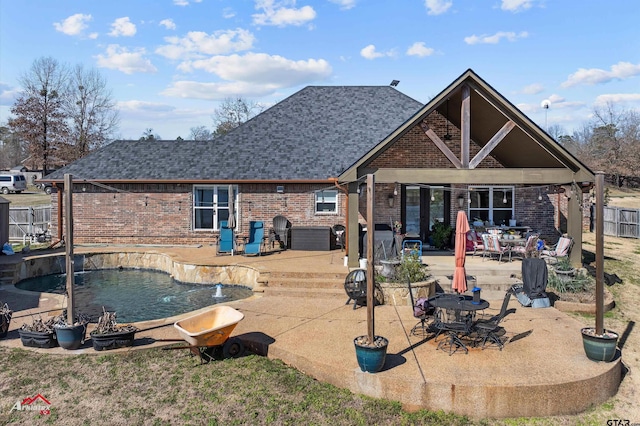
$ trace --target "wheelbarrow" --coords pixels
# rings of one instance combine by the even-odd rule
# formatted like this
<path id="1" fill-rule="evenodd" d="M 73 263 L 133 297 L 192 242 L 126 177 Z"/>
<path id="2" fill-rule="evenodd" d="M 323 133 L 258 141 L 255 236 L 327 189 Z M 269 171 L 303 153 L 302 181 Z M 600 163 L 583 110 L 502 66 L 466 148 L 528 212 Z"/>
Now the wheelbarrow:
<path id="1" fill-rule="evenodd" d="M 244 314 L 233 308 L 225 305 L 212 307 L 208 310 L 176 322 L 173 324 L 187 345 L 171 347 L 164 349 L 188 349 L 195 355 L 200 357 L 201 363 L 210 361 L 216 358 L 236 358 L 244 354 L 244 345 L 241 339 L 234 337 L 230 338 L 230 335 L 240 321 L 244 318 Z"/>

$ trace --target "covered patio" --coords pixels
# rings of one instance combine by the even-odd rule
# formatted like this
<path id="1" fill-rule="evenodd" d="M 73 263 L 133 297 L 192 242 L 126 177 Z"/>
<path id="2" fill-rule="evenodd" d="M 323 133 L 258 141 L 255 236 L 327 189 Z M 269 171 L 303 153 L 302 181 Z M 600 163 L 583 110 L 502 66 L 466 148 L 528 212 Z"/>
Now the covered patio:
<path id="1" fill-rule="evenodd" d="M 426 242 L 435 219 L 452 226 L 456 209 L 464 209 L 471 221 L 477 216 L 486 221 L 511 219 L 508 215 L 516 216 L 520 225 L 545 228 L 541 232 L 557 238 L 562 232 L 570 235 L 574 242 L 570 260 L 577 266 L 581 260 L 584 194 L 591 190 L 595 177 L 591 171 L 492 87 L 470 69 L 463 74 L 401 126 L 341 174 L 338 179 L 347 194 L 347 233 L 349 266 L 357 266 L 359 255 L 359 218 L 365 216 L 361 195 L 361 186 L 367 174 L 374 174 L 376 184 L 376 213 L 373 222 L 387 224 L 391 221 L 403 222 L 402 232 Z M 429 197 L 434 201 L 440 196 L 437 216 L 430 211 Z M 419 201 L 412 201 L 408 194 L 412 189 Z M 413 228 L 409 230 L 407 222 L 411 222 Z"/>

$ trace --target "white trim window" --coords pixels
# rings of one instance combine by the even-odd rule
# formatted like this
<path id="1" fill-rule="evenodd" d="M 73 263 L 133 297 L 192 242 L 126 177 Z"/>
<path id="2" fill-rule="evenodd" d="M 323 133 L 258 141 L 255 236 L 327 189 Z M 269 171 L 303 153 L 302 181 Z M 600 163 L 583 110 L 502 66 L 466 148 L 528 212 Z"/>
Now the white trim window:
<path id="1" fill-rule="evenodd" d="M 469 187 L 469 216 L 470 220 L 474 220 L 479 219 L 483 221 L 487 221 L 495 225 L 508 225 L 510 219 L 515 218 L 515 213 L 514 186 L 496 186 L 478 187 Z"/>
<path id="2" fill-rule="evenodd" d="M 338 190 L 321 190 L 315 192 L 315 214 L 337 214 L 338 210 Z"/>
<path id="3" fill-rule="evenodd" d="M 228 185 L 216 185 L 214 186 L 193 186 L 193 229 L 197 231 L 201 230 L 216 231 L 220 229 L 220 222 L 229 219 L 229 196 Z M 238 211 L 238 189 L 234 186 L 235 211 L 236 223 L 238 223 L 237 219 Z"/>

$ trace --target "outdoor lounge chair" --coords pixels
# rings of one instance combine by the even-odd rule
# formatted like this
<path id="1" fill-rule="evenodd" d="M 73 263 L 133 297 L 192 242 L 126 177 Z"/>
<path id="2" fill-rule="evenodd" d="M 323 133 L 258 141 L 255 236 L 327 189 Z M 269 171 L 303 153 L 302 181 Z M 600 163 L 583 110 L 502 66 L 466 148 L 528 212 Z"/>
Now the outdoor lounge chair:
<path id="1" fill-rule="evenodd" d="M 473 254 L 471 254 L 475 257 L 476 253 L 480 252 L 484 253 L 485 249 L 485 246 L 482 240 L 482 238 L 476 231 L 472 229 L 467 234 L 467 240 L 471 242 L 472 246 Z"/>
<path id="2" fill-rule="evenodd" d="M 280 241 L 282 248 L 287 249 L 288 247 L 288 237 L 290 230 L 291 226 L 291 222 L 285 217 L 281 215 L 278 215 L 273 218 L 273 227 L 275 235 L 274 234 L 275 241 Z"/>
<path id="3" fill-rule="evenodd" d="M 561 236 L 555 246 L 545 249 L 543 249 L 541 253 L 541 258 L 545 259 L 546 263 L 557 263 L 558 259 L 561 258 L 568 257 L 570 253 L 571 248 L 573 244 L 573 238 L 569 236 Z"/>
<path id="4" fill-rule="evenodd" d="M 264 242 L 264 222 L 260 221 L 249 221 L 249 236 L 245 237 L 244 248 L 244 255 L 255 254 L 259 255 L 262 253 Z"/>
<path id="5" fill-rule="evenodd" d="M 511 249 L 513 253 L 523 258 L 527 257 L 530 253 L 534 253 L 536 250 L 538 239 L 538 234 L 530 234 L 527 238 L 524 246 L 516 246 Z"/>
<path id="6" fill-rule="evenodd" d="M 226 253 L 232 254 L 235 249 L 234 233 L 233 229 L 229 228 L 227 221 L 220 221 L 220 234 L 217 249 L 217 254 Z"/>
<path id="7" fill-rule="evenodd" d="M 491 255 L 496 254 L 498 257 L 498 261 L 501 262 L 504 254 L 509 254 L 509 260 L 511 260 L 511 251 L 510 247 L 502 246 L 500 243 L 498 235 L 490 234 L 483 234 L 483 241 L 485 244 L 486 248 L 484 253 L 488 253 L 491 258 Z"/>

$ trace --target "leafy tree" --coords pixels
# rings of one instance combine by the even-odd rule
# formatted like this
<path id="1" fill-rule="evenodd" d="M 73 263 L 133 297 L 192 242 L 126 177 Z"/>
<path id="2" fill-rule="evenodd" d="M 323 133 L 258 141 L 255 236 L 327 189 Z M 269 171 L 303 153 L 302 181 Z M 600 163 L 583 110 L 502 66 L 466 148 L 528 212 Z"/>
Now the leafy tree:
<path id="1" fill-rule="evenodd" d="M 24 90 L 11 108 L 11 113 L 16 117 L 9 119 L 8 124 L 12 131 L 27 142 L 33 169 L 40 163 L 44 176 L 48 173 L 50 156 L 55 154 L 58 149 L 68 136 L 69 129 L 66 120 L 64 108 L 64 99 L 65 89 L 68 73 L 67 69 L 51 57 L 45 57 L 34 61 L 29 71 L 21 76 L 19 80 Z"/>
<path id="2" fill-rule="evenodd" d="M 190 135 L 188 139 L 198 141 L 207 141 L 213 139 L 213 135 L 211 131 L 205 126 L 198 126 L 190 128 Z"/>
<path id="3" fill-rule="evenodd" d="M 222 136 L 244 123 L 263 110 L 263 107 L 257 103 L 245 99 L 241 97 L 234 98 L 225 98 L 219 108 L 215 109 L 213 117 L 215 130 L 213 134 L 214 137 Z"/>
<path id="4" fill-rule="evenodd" d="M 118 125 L 118 111 L 106 81 L 96 69 L 85 70 L 82 65 L 77 65 L 71 73 L 65 99 L 65 111 L 69 119 L 70 132 L 66 152 L 64 156 L 67 161 L 73 161 L 84 156 L 93 150 L 98 148 L 109 142 Z"/>

